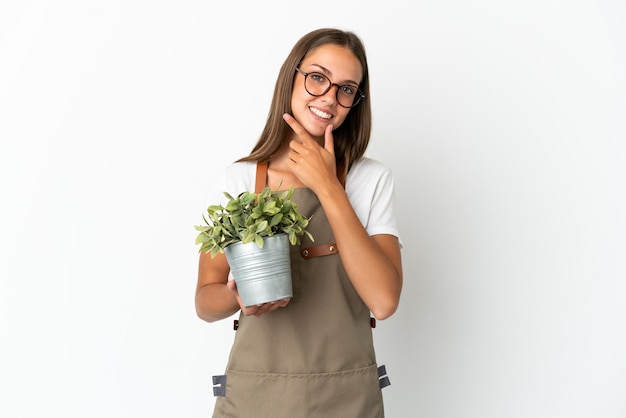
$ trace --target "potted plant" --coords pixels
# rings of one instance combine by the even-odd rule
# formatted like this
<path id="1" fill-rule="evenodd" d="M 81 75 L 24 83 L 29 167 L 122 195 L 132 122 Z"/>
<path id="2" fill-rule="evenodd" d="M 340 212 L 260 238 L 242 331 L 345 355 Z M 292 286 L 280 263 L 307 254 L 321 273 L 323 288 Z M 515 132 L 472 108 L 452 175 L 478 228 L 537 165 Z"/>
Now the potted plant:
<path id="1" fill-rule="evenodd" d="M 196 225 L 195 229 L 199 232 L 195 243 L 200 246 L 200 252 L 210 253 L 212 259 L 218 253 L 224 253 L 228 261 L 244 306 L 249 306 L 293 296 L 291 282 L 290 245 L 300 245 L 300 239 L 304 234 L 312 240 L 312 236 L 306 229 L 310 220 L 299 212 L 297 204 L 292 199 L 294 187 L 281 192 L 265 187 L 260 193 L 242 192 L 236 198 L 224 191 L 225 196 L 229 199 L 226 205 L 210 205 L 207 210 L 208 217 L 203 215 L 205 225 Z"/>

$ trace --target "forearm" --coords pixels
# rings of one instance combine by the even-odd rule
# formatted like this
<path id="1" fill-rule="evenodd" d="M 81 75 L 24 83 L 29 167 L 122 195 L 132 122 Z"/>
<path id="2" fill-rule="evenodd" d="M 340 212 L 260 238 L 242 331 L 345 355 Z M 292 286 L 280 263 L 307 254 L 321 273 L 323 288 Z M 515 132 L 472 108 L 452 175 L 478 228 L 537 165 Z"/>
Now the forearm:
<path id="1" fill-rule="evenodd" d="M 398 306 L 402 285 L 402 273 L 399 246 L 395 237 L 375 238 L 370 237 L 358 218 L 347 197 L 343 188 L 333 185 L 317 193 L 328 219 L 335 238 L 343 265 L 355 289 L 364 302 L 378 319 L 385 319 L 394 313 Z"/>
<path id="2" fill-rule="evenodd" d="M 214 322 L 229 317 L 241 309 L 232 291 L 225 284 L 219 283 L 213 284 L 206 284 L 197 290 L 195 298 L 195 303 L 197 315 L 202 319 L 208 322 Z"/>

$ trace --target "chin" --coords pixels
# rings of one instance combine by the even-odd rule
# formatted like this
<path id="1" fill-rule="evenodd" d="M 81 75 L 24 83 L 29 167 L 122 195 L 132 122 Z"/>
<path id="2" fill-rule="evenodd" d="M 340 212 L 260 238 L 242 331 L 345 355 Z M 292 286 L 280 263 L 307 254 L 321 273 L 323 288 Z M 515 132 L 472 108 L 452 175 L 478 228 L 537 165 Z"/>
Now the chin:
<path id="1" fill-rule="evenodd" d="M 305 126 L 304 127 L 307 132 L 312 136 L 315 138 L 323 138 L 324 136 L 325 129 L 328 124 L 329 123 L 323 124 L 322 124 L 318 121 L 314 121 L 316 122 L 311 122 Z"/>

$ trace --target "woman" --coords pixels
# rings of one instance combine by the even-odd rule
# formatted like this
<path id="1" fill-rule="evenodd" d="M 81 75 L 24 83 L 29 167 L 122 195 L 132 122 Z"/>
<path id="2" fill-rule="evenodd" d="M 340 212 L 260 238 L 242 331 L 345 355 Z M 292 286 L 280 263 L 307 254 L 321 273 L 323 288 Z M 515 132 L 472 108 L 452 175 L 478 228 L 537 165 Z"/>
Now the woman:
<path id="1" fill-rule="evenodd" d="M 372 342 L 373 317 L 385 320 L 397 310 L 402 284 L 401 247 L 394 214 L 392 174 L 384 165 L 364 156 L 371 132 L 371 116 L 367 59 L 362 42 L 355 34 L 335 29 L 319 29 L 305 35 L 295 45 L 281 68 L 266 125 L 250 155 L 225 168 L 223 182 L 212 189 L 212 196 L 217 200 L 224 190 L 234 195 L 266 185 L 273 189 L 296 187 L 294 198 L 303 214 L 313 217 L 308 228 L 315 240 L 314 244 L 303 237 L 300 248 L 294 247 L 291 254 L 294 294 L 292 298 L 250 307 L 242 306 L 235 284 L 227 279 L 230 270 L 225 255 L 200 254 L 196 301 L 197 316 L 209 322 L 226 318 L 241 310 L 237 331 L 225 375 L 215 378 L 217 401 L 213 417 L 379 417 L 384 417 L 379 371 Z M 300 253 L 306 247 L 315 256 L 304 258 Z"/>

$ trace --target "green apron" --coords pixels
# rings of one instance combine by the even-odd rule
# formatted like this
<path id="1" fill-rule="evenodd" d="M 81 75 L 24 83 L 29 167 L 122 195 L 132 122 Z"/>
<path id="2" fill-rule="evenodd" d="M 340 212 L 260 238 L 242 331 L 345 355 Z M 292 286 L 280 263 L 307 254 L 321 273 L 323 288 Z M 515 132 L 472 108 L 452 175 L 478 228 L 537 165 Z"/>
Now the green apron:
<path id="1" fill-rule="evenodd" d="M 383 366 L 377 367 L 371 329 L 375 323 L 368 309 L 354 289 L 342 265 L 331 229 L 317 196 L 308 188 L 295 189 L 293 198 L 305 216 L 313 216 L 307 229 L 314 237 L 315 243 L 303 237 L 301 246 L 291 246 L 291 263 L 294 295 L 288 306 L 258 317 L 241 315 L 235 323 L 236 335 L 224 376 L 214 376 L 214 392 L 217 398 L 213 417 L 254 418 L 384 418 L 381 388 L 389 384 Z M 257 189 L 266 183 L 267 165 L 259 164 L 257 174 Z"/>

